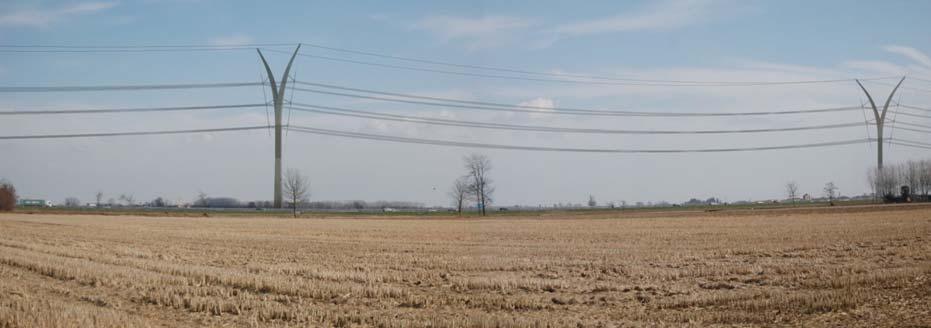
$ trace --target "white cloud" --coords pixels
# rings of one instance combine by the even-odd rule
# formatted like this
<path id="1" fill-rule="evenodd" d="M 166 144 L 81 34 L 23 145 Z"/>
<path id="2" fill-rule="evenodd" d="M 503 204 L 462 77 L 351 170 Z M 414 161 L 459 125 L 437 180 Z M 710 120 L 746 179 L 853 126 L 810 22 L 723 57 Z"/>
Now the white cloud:
<path id="1" fill-rule="evenodd" d="M 252 37 L 246 35 L 236 34 L 238 35 L 233 35 L 213 38 L 207 41 L 210 45 L 221 46 L 238 46 L 248 44 L 254 41 Z"/>
<path id="2" fill-rule="evenodd" d="M 538 49 L 548 47 L 562 39 L 567 37 L 616 32 L 673 29 L 697 24 L 708 20 L 723 13 L 733 14 L 735 10 L 746 9 L 746 5 L 725 0 L 688 0 L 676 1 L 668 0 L 655 3 L 636 12 L 622 13 L 614 16 L 539 28 L 537 20 L 523 17 L 511 16 L 485 16 L 478 18 L 469 18 L 445 16 L 429 16 L 412 25 L 413 28 L 429 31 L 445 41 L 464 41 L 469 49 L 473 50 L 511 44 L 527 44 L 532 48 Z"/>
<path id="3" fill-rule="evenodd" d="M 918 63 L 927 68 L 931 68 L 931 57 L 924 53 L 916 49 L 911 47 L 894 45 L 884 46 L 885 51 L 902 55 Z"/>
<path id="4" fill-rule="evenodd" d="M 909 70 L 904 67 L 884 61 L 864 60 L 852 60 L 841 63 L 844 67 L 856 70 L 887 75 L 900 75 L 905 73 Z"/>
<path id="5" fill-rule="evenodd" d="M 412 28 L 430 32 L 446 42 L 455 41 L 465 41 L 469 49 L 473 50 L 492 47 L 503 44 L 512 39 L 515 33 L 527 29 L 535 24 L 533 20 L 527 18 L 510 16 L 485 16 L 477 18 L 470 18 L 446 16 L 429 16 L 412 25 Z"/>
<path id="6" fill-rule="evenodd" d="M 114 7 L 119 3 L 115 2 L 82 2 L 67 6 L 51 9 L 47 8 L 43 9 L 28 9 L 16 11 L 6 14 L 0 15 L 0 26 L 46 27 L 61 20 L 69 17 L 97 13 Z"/>
<path id="7" fill-rule="evenodd" d="M 384 13 L 373 13 L 366 16 L 371 20 L 380 22 L 384 22 L 389 21 L 390 18 L 391 20 L 391 15 Z"/>
<path id="8" fill-rule="evenodd" d="M 541 97 L 539 97 L 526 101 L 520 102 L 517 106 L 525 106 L 533 110 L 544 111 L 552 111 L 556 107 L 556 103 L 553 99 Z M 536 119 L 544 117 L 548 117 L 548 114 L 538 113 L 531 113 L 527 116 Z"/>
<path id="9" fill-rule="evenodd" d="M 558 26 L 553 30 L 557 34 L 563 36 L 571 36 L 595 34 L 601 33 L 678 28 L 700 22 L 713 13 L 714 1 L 704 0 L 690 0 L 686 1 L 665 1 L 649 7 L 639 12 L 631 14 L 622 14 L 611 17 L 573 23 Z"/>

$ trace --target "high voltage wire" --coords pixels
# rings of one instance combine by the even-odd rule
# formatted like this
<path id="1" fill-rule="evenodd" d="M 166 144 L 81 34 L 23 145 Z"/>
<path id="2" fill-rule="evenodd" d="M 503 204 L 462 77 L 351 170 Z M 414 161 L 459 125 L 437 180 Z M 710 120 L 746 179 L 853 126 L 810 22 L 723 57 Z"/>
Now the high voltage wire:
<path id="1" fill-rule="evenodd" d="M 254 48 L 248 47 L 224 47 L 222 48 L 171 48 L 149 49 L 37 49 L 0 49 L 0 53 L 153 53 L 176 52 L 198 52 L 221 51 L 254 50 Z"/>
<path id="2" fill-rule="evenodd" d="M 913 106 L 902 104 L 896 104 L 899 106 L 903 108 L 911 109 L 921 111 L 927 112 L 931 113 L 931 109 Z"/>
<path id="3" fill-rule="evenodd" d="M 931 130 L 918 129 L 921 128 L 931 128 L 931 126 L 909 123 L 907 122 L 893 121 L 894 125 L 890 127 L 891 131 L 900 130 L 922 133 L 927 133 L 931 134 Z M 870 121 L 866 123 L 871 126 L 875 126 L 876 125 L 875 121 Z M 889 138 L 887 140 L 891 139 L 891 133 Z M 900 125 L 905 125 L 904 127 Z M 917 127 L 919 128 L 912 128 Z"/>
<path id="4" fill-rule="evenodd" d="M 918 127 L 923 128 L 927 128 L 931 129 L 931 125 L 924 125 L 906 122 L 897 122 L 896 124 Z"/>
<path id="5" fill-rule="evenodd" d="M 149 131 L 119 132 L 105 133 L 92 133 L 70 134 L 55 134 L 25 135 L 0 136 L 0 140 L 44 139 L 76 138 L 97 137 L 109 137 L 132 136 L 155 135 L 187 134 L 194 133 L 224 132 L 265 129 L 265 126 L 248 126 L 244 127 L 217 128 L 205 129 L 173 130 Z"/>
<path id="6" fill-rule="evenodd" d="M 902 89 L 916 91 L 920 92 L 931 93 L 931 89 L 927 89 L 908 86 L 904 85 L 899 87 Z M 859 79 L 861 80 L 859 81 L 867 81 L 876 84 L 893 87 L 895 86 L 895 84 L 878 81 L 876 79 L 870 80 Z M 908 77 L 909 79 L 913 79 L 914 78 Z"/>
<path id="7" fill-rule="evenodd" d="M 424 64 L 461 68 L 475 70 L 560 78 L 562 79 L 543 79 L 523 78 L 528 80 L 576 83 L 595 83 L 596 81 L 565 80 L 566 78 L 621 82 L 621 85 L 683 86 L 754 86 L 851 82 L 855 79 L 802 80 L 788 81 L 715 81 L 650 79 L 579 74 L 544 72 L 510 68 L 456 63 L 445 61 L 399 56 L 373 52 L 326 46 L 312 43 L 298 43 L 309 47 L 345 53 Z M 249 44 L 223 45 L 111 45 L 107 46 L 93 45 L 0 45 L 0 52 L 45 52 L 50 53 L 89 52 L 148 52 L 171 51 L 218 51 L 251 49 L 257 47 L 273 47 L 292 46 L 296 43 L 253 43 Z M 495 78 L 520 78 L 512 76 L 489 75 L 485 74 L 479 75 L 460 72 L 440 70 L 358 61 L 341 58 L 300 54 L 305 57 L 400 69 L 427 71 L 438 73 L 464 75 Z M 863 78 L 864 81 L 889 79 L 894 77 Z M 274 49 L 267 49 L 272 52 L 282 52 Z"/>
<path id="8" fill-rule="evenodd" d="M 931 118 L 931 116 L 925 115 L 921 115 L 907 112 L 901 111 L 897 112 L 897 115 L 901 115 L 914 117 L 923 118 Z"/>
<path id="9" fill-rule="evenodd" d="M 841 82 L 851 82 L 855 79 L 812 80 L 802 81 L 711 81 L 644 79 L 629 78 L 576 74 L 540 72 L 509 68 L 456 63 L 418 58 L 406 57 L 379 53 L 326 46 L 310 43 L 301 43 L 303 46 L 340 52 L 397 60 L 443 66 L 490 71 L 516 73 L 520 74 L 544 76 L 577 78 L 601 80 L 652 83 L 695 84 L 708 84 L 716 86 L 733 85 L 744 85 L 748 84 L 759 85 L 804 84 Z M 887 79 L 895 77 L 876 78 L 879 79 Z"/>
<path id="10" fill-rule="evenodd" d="M 294 46 L 294 43 L 244 43 L 242 44 L 229 45 L 191 44 L 164 44 L 146 45 L 142 44 L 138 45 L 46 45 L 12 44 L 0 44 L 0 48 L 53 48 L 76 49 L 125 49 L 166 48 L 214 48 L 237 47 L 248 47 L 253 49 L 256 47 L 269 47 Z"/>
<path id="11" fill-rule="evenodd" d="M 95 86 L 0 86 L 0 93 L 22 93 L 45 92 L 75 92 L 98 91 L 121 91 L 144 90 L 192 89 L 217 88 L 260 86 L 265 84 L 257 82 L 242 82 L 238 83 L 204 83 L 198 84 L 194 83 L 188 84 L 163 84 L 141 85 L 117 85 Z"/>
<path id="12" fill-rule="evenodd" d="M 757 112 L 708 112 L 704 113 L 686 112 L 655 112 L 633 111 L 587 109 L 581 108 L 553 107 L 547 107 L 527 105 L 514 105 L 498 103 L 414 95 L 357 88 L 346 87 L 327 84 L 297 81 L 297 84 L 307 85 L 334 89 L 398 97 L 458 103 L 467 105 L 457 105 L 390 98 L 343 93 L 313 89 L 295 88 L 294 90 L 347 97 L 385 101 L 457 108 L 535 113 L 576 115 L 611 116 L 654 116 L 665 117 L 684 116 L 689 117 L 712 116 L 749 116 L 801 114 L 861 110 L 862 106 L 800 110 Z"/>
<path id="13" fill-rule="evenodd" d="M 546 147 L 507 145 L 451 141 L 390 136 L 296 126 L 285 127 L 299 132 L 350 138 L 403 143 L 475 148 L 556 152 L 614 153 L 699 153 L 742 152 L 827 147 L 847 145 L 875 141 L 871 138 L 830 142 L 756 147 L 728 148 L 678 149 L 610 149 Z M 65 138 L 110 137 L 183 134 L 255 130 L 266 129 L 266 126 L 246 126 L 240 127 L 178 130 L 144 131 L 101 133 L 63 134 L 22 135 L 0 136 L 0 140 L 58 139 Z M 900 139 L 890 140 L 893 144 L 904 146 L 927 149 L 931 149 L 931 144 Z"/>
<path id="14" fill-rule="evenodd" d="M 810 81 L 787 81 L 765 82 L 761 81 L 740 83 L 741 84 L 713 83 L 675 83 L 631 82 L 579 80 L 559 79 L 541 78 L 507 75 L 490 74 L 444 70 L 440 69 L 406 66 L 371 62 L 342 58 L 299 53 L 298 55 L 303 57 L 378 67 L 453 75 L 498 79 L 577 84 L 602 85 L 643 86 L 674 87 L 741 87 L 774 85 L 849 82 L 855 81 L 855 79 L 845 79 Z M 890 77 L 861 79 L 861 81 L 867 81 L 885 79 L 889 79 Z M 284 54 L 290 54 L 286 52 L 272 49 L 266 49 L 267 51 Z"/>
<path id="15" fill-rule="evenodd" d="M 925 82 L 931 83 L 931 79 L 926 79 L 917 77 L 909 76 L 909 79 Z"/>
<path id="16" fill-rule="evenodd" d="M 381 113 L 307 104 L 293 103 L 294 109 L 300 111 L 372 119 L 436 125 L 519 131 L 529 131 L 563 133 L 614 134 L 730 134 L 775 132 L 832 129 L 851 127 L 859 127 L 862 123 L 858 122 L 839 124 L 781 128 L 750 129 L 734 130 L 629 130 L 607 129 L 573 128 L 494 123 L 440 119 Z"/>
<path id="17" fill-rule="evenodd" d="M 925 146 L 913 144 L 904 143 L 895 141 L 890 141 L 889 143 L 896 145 L 908 147 L 931 150 L 931 146 Z"/>
<path id="18" fill-rule="evenodd" d="M 290 126 L 289 129 L 299 132 L 359 139 L 405 143 L 474 148 L 559 152 L 611 153 L 704 153 L 757 151 L 791 149 L 828 147 L 855 144 L 871 141 L 873 139 L 861 139 L 829 142 L 789 145 L 734 148 L 675 149 L 614 149 L 580 148 L 544 147 L 493 144 L 414 138 L 352 132 L 296 126 Z"/>
<path id="19" fill-rule="evenodd" d="M 269 47 L 290 46 L 294 44 L 261 43 L 263 44 L 214 45 L 133 45 L 111 46 L 85 46 L 63 45 L 0 45 L 0 53 L 139 53 L 162 52 L 185 52 L 218 51 L 253 50 L 257 47 Z"/>
<path id="20" fill-rule="evenodd" d="M 193 110 L 227 109 L 244 108 L 256 108 L 266 106 L 266 104 L 240 104 L 238 105 L 221 105 L 199 106 L 163 107 L 131 108 L 88 109 L 51 110 L 0 110 L 0 115 L 38 115 L 61 114 L 86 114 L 109 113 L 144 112 L 186 111 Z"/>
<path id="21" fill-rule="evenodd" d="M 900 139 L 896 138 L 897 139 L 892 139 L 890 138 L 891 143 L 904 146 L 927 149 L 931 149 L 931 143 L 927 143 L 907 140 Z"/>
<path id="22" fill-rule="evenodd" d="M 902 130 L 914 132 L 923 133 L 931 133 L 931 130 L 927 130 L 912 128 L 899 126 L 895 126 L 894 129 L 895 130 Z M 896 123 L 899 124 L 901 123 Z"/>

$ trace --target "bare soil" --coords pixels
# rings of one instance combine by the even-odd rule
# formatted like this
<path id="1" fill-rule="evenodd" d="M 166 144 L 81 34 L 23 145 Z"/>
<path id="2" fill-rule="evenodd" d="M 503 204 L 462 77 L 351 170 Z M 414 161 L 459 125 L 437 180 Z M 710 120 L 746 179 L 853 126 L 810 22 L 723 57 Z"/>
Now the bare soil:
<path id="1" fill-rule="evenodd" d="M 550 214 L 513 215 L 491 219 L 411 218 L 194 218 L 104 215 L 0 214 L 0 327 L 177 327 L 182 326 L 461 327 L 774 326 L 877 327 L 931 327 L 931 208 L 926 206 L 858 207 L 750 211 Z"/>

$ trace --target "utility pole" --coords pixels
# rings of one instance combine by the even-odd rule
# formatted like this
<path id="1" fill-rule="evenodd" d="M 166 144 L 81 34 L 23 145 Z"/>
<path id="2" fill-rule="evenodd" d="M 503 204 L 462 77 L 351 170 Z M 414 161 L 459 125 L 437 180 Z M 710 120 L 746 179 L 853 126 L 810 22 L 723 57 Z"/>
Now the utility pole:
<path id="1" fill-rule="evenodd" d="M 263 63 L 268 76 L 268 80 L 271 88 L 273 100 L 275 121 L 275 155 L 274 190 L 274 208 L 282 208 L 282 196 L 281 175 L 282 163 L 281 159 L 282 153 L 282 117 L 286 86 L 289 76 L 292 64 L 300 48 L 299 43 L 286 67 L 281 81 L 277 85 L 272 71 L 262 53 L 258 48 L 256 49 Z"/>
<path id="2" fill-rule="evenodd" d="M 902 78 L 890 93 L 880 113 L 872 97 L 859 80 L 855 80 L 866 95 L 872 108 L 876 122 L 877 134 L 877 154 L 878 158 L 877 167 L 881 171 L 883 167 L 883 139 L 884 137 L 883 132 L 886 114 L 887 114 L 887 110 L 897 90 L 905 80 L 904 75 Z"/>

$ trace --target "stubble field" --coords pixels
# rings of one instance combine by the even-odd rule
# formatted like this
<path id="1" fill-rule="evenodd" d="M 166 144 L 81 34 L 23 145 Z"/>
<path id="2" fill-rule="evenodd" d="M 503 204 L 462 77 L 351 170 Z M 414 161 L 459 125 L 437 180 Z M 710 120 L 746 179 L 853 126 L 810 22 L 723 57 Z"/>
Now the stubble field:
<path id="1" fill-rule="evenodd" d="M 400 218 L 188 218 L 31 214 L 0 214 L 0 327 L 176 327 L 180 326 L 507 327 L 721 326 L 914 326 L 931 327 L 931 206 L 901 206 L 889 208 L 703 213 L 554 215 L 482 219 Z"/>

